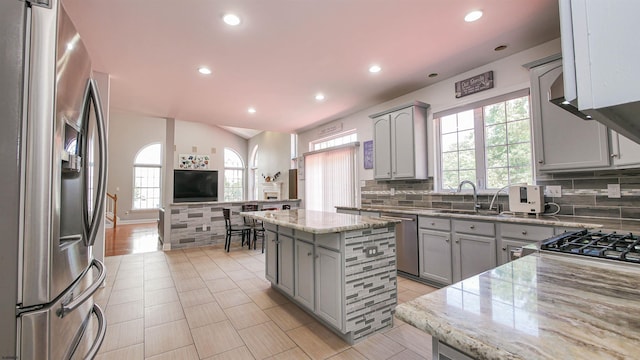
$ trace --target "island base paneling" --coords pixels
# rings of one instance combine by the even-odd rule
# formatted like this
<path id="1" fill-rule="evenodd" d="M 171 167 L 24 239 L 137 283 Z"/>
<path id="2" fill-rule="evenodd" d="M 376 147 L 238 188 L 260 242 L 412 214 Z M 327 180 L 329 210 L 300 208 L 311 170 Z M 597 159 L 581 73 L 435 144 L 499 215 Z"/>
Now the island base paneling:
<path id="1" fill-rule="evenodd" d="M 298 230 L 293 230 L 294 243 L 313 244 L 313 251 L 308 246 L 301 256 L 305 257 L 309 254 L 315 254 L 313 267 L 315 283 L 313 287 L 315 302 L 301 301 L 300 296 L 293 296 L 285 291 L 278 280 L 279 276 L 267 278 L 272 282 L 272 286 L 321 322 L 350 344 L 356 343 L 374 334 L 393 326 L 393 314 L 397 301 L 397 283 L 395 226 L 382 227 L 328 234 L 314 234 Z M 298 277 L 308 279 L 308 270 L 303 272 L 299 269 L 309 266 L 294 266 L 294 284 L 300 284 Z M 272 262 L 282 260 L 274 250 L 266 252 L 267 273 Z M 281 236 L 284 226 L 278 224 L 276 232 L 273 224 L 264 223 L 270 233 Z M 310 293 L 306 289 L 294 289 L 292 293 Z M 368 254 L 366 249 L 376 248 L 375 254 Z"/>

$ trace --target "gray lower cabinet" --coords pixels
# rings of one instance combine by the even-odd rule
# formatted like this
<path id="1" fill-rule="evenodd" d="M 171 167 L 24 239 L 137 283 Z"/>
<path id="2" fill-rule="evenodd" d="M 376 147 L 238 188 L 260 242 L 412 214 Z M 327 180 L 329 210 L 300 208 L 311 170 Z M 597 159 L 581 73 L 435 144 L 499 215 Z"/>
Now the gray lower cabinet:
<path id="1" fill-rule="evenodd" d="M 448 285 L 452 283 L 452 255 L 451 234 L 447 232 L 419 229 L 419 247 L 420 269 L 420 277 L 429 280 L 434 281 L 441 284 Z"/>
<path id="2" fill-rule="evenodd" d="M 294 244 L 293 237 L 288 235 L 279 233 L 273 231 L 276 227 L 270 227 L 266 224 L 265 239 L 266 242 L 265 247 L 266 254 L 265 277 L 288 295 L 293 296 L 294 282 Z"/>
<path id="3" fill-rule="evenodd" d="M 337 211 L 335 212 L 340 213 L 346 214 L 359 215 L 360 213 L 360 211 L 359 210 L 345 209 L 339 209 L 341 208 L 335 210 Z"/>
<path id="4" fill-rule="evenodd" d="M 304 306 L 313 311 L 315 307 L 314 271 L 314 263 L 315 259 L 314 250 L 314 245 L 307 242 L 296 240 L 295 243 L 295 287 L 294 298 Z"/>
<path id="5" fill-rule="evenodd" d="M 453 277 L 456 282 L 478 274 L 496 267 L 496 242 L 494 237 L 491 237 L 457 233 L 453 235 L 454 242 L 453 247 Z"/>
<path id="6" fill-rule="evenodd" d="M 499 236 L 498 265 L 502 265 L 515 259 L 519 256 L 522 247 L 548 239 L 554 236 L 554 228 L 551 226 L 522 224 L 510 224 L 502 223 L 497 225 L 499 230 Z"/>
<path id="7" fill-rule="evenodd" d="M 337 328 L 342 329 L 342 304 L 343 300 L 342 283 L 342 257 L 340 252 L 327 249 L 318 246 L 315 248 L 316 254 L 316 273 L 315 277 L 316 289 L 316 313 L 325 320 Z"/>
<path id="8" fill-rule="evenodd" d="M 432 360 L 473 360 L 473 358 L 446 344 L 440 341 L 434 337 L 432 340 Z"/>
<path id="9" fill-rule="evenodd" d="M 499 252 L 499 256 L 498 260 L 500 265 L 507 263 L 514 260 L 518 258 L 521 251 L 523 247 L 529 245 L 533 243 L 532 241 L 512 239 L 501 239 L 502 244 Z"/>
<path id="10" fill-rule="evenodd" d="M 496 250 L 495 227 L 494 223 L 489 222 L 461 220 L 453 219 L 452 224 L 453 234 L 452 255 L 453 281 L 456 282 L 491 269 L 495 268 L 497 264 L 496 257 Z"/>
<path id="11" fill-rule="evenodd" d="M 265 226 L 266 229 L 265 234 L 265 259 L 266 263 L 265 270 L 265 275 L 266 279 L 275 284 L 277 284 L 277 233 L 274 231 L 268 229 L 266 224 Z"/>
<path id="12" fill-rule="evenodd" d="M 292 237 L 278 233 L 278 286 L 286 293 L 293 296 L 294 288 L 294 239 Z"/>

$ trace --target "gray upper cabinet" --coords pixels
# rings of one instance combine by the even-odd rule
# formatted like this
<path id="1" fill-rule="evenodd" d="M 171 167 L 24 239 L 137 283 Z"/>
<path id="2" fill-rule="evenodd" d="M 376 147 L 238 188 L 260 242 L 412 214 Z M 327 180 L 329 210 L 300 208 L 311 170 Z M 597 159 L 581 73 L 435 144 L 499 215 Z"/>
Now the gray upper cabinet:
<path id="1" fill-rule="evenodd" d="M 611 131 L 611 158 L 613 167 L 618 168 L 628 168 L 640 166 L 640 144 L 630 140 L 614 131 Z"/>
<path id="2" fill-rule="evenodd" d="M 594 120 L 585 120 L 568 112 L 549 102 L 549 90 L 552 83 L 563 73 L 562 59 L 557 59 L 530 68 L 531 82 L 532 124 L 534 136 L 535 158 L 538 171 L 543 172 L 560 172 L 564 171 L 618 169 L 640 167 L 640 144 L 634 142 L 614 131 L 610 131 L 606 126 Z"/>
<path id="3" fill-rule="evenodd" d="M 558 59 L 530 69 L 531 81 L 532 123 L 534 138 L 535 159 L 537 164 L 537 169 L 542 172 L 563 171 L 606 167 L 610 165 L 609 146 L 607 128 L 598 122 L 584 120 L 568 112 L 549 102 L 549 91 L 552 84 L 562 73 L 562 60 Z"/>
<path id="4" fill-rule="evenodd" d="M 425 179 L 429 176 L 427 162 L 427 141 L 426 110 L 429 105 L 421 102 L 415 102 L 409 105 L 401 106 L 369 116 L 373 119 L 374 137 L 374 178 L 390 180 L 395 179 Z"/>

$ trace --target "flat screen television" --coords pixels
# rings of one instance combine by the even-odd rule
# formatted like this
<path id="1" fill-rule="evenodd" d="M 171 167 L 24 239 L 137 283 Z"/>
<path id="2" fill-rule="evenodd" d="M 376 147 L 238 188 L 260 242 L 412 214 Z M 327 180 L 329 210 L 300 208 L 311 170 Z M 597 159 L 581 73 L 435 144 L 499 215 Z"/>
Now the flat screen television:
<path id="1" fill-rule="evenodd" d="M 184 202 L 201 202 L 218 201 L 218 170 L 174 170 L 174 186 L 173 199 L 175 203 Z"/>

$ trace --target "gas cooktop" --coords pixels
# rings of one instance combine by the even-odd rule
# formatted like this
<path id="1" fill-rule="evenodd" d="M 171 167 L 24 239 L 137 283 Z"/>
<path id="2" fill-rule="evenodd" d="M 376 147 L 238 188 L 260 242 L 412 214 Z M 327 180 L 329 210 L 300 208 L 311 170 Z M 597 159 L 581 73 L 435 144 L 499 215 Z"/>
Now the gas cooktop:
<path id="1" fill-rule="evenodd" d="M 541 245 L 541 250 L 553 252 L 573 254 L 621 261 L 640 264 L 640 237 L 631 233 L 605 233 L 598 231 L 581 230 L 581 231 L 565 233 L 544 241 Z"/>

